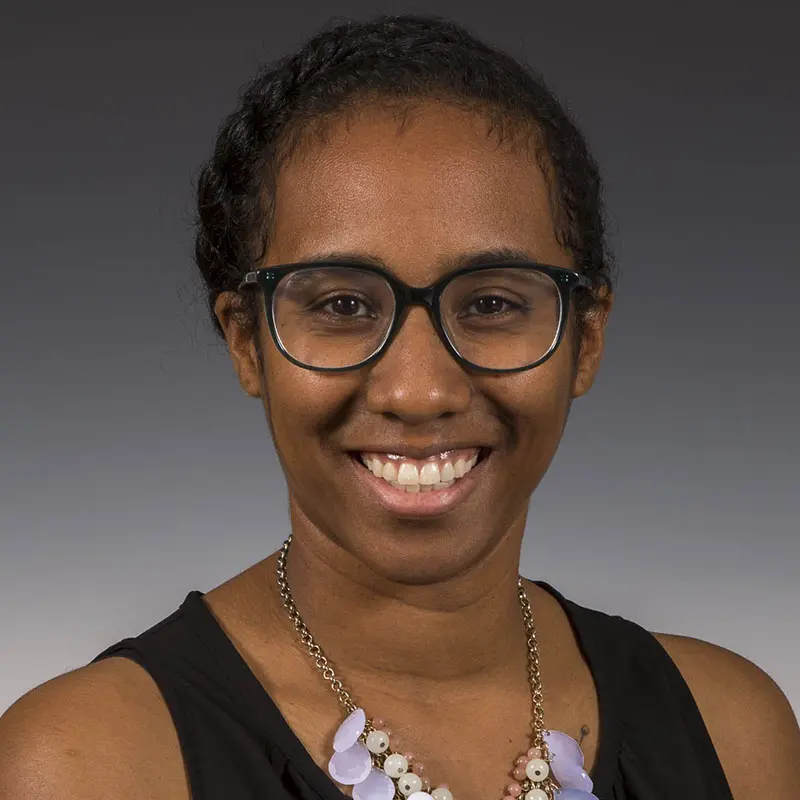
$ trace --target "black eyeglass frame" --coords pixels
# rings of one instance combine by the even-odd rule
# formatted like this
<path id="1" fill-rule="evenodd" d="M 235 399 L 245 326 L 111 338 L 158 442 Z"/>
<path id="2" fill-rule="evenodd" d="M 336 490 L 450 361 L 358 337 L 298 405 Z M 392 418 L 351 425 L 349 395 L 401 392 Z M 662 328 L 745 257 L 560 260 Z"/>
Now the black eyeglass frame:
<path id="1" fill-rule="evenodd" d="M 410 307 L 421 306 L 426 307 L 434 328 L 448 351 L 458 363 L 467 368 L 481 373 L 502 374 L 516 373 L 537 367 L 551 357 L 562 341 L 566 327 L 573 290 L 577 288 L 590 288 L 593 282 L 584 275 L 574 270 L 536 262 L 490 263 L 470 266 L 457 270 L 424 287 L 411 287 L 383 268 L 374 265 L 333 261 L 301 262 L 265 267 L 248 272 L 238 286 L 236 290 L 257 286 L 264 292 L 266 317 L 272 338 L 282 355 L 298 367 L 312 371 L 338 373 L 362 368 L 377 361 L 386 351 L 400 330 Z M 371 355 L 356 364 L 343 367 L 318 367 L 301 362 L 290 354 L 284 346 L 275 324 L 273 301 L 275 291 L 280 281 L 288 275 L 298 271 L 319 268 L 351 269 L 374 274 L 384 279 L 393 292 L 395 304 L 393 319 L 383 340 Z M 552 279 L 557 288 L 560 301 L 560 313 L 557 333 L 548 351 L 537 360 L 524 366 L 506 369 L 495 369 L 475 364 L 461 355 L 442 324 L 440 305 L 442 295 L 449 283 L 457 277 L 476 272 L 507 268 L 520 268 L 541 273 Z"/>

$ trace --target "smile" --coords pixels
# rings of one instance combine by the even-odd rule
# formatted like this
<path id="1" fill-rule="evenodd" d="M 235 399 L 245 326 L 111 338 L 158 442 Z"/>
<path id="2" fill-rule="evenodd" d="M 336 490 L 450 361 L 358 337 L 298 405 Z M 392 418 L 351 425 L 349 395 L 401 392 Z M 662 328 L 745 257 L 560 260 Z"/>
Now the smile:
<path id="1" fill-rule="evenodd" d="M 472 447 L 444 452 L 422 459 L 392 453 L 368 451 L 351 452 L 349 461 L 353 466 L 358 484 L 368 497 L 396 517 L 417 519 L 436 517 L 449 513 L 465 503 L 480 485 L 487 462 L 492 460 L 490 448 Z"/>
<path id="2" fill-rule="evenodd" d="M 450 487 L 457 481 L 461 479 L 476 465 L 479 455 L 478 447 L 465 450 L 444 452 L 423 460 L 412 459 L 398 454 L 360 452 L 360 460 L 375 476 L 385 481 L 397 489 L 412 493 L 439 491 Z"/>

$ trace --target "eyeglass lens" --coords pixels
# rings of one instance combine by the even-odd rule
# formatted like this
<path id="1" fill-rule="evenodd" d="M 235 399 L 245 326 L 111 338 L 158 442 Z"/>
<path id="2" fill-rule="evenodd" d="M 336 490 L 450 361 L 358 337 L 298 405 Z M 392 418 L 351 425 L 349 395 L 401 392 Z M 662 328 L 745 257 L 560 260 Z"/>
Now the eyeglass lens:
<path id="1" fill-rule="evenodd" d="M 395 297 L 391 287 L 381 275 L 357 269 L 328 266 L 295 271 L 281 279 L 273 295 L 272 310 L 277 335 L 285 351 L 299 362 L 315 368 L 347 368 L 363 362 L 380 349 L 389 334 L 395 315 Z M 479 367 L 501 370 L 520 368 L 536 362 L 548 353 L 556 340 L 561 315 L 559 291 L 554 281 L 542 272 L 524 267 L 499 267 L 459 275 L 447 285 L 441 297 L 440 306 L 442 325 L 453 346 L 464 359 Z"/>

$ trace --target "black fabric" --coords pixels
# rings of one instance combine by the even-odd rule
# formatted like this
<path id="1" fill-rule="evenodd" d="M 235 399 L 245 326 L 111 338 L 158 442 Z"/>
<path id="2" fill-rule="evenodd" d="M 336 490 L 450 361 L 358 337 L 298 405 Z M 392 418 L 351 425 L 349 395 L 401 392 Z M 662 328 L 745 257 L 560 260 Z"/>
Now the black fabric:
<path id="1" fill-rule="evenodd" d="M 158 685 L 172 716 L 182 749 L 193 800 L 342 800 L 346 797 L 312 759 L 214 617 L 199 591 L 192 591 L 176 612 L 136 638 L 125 639 L 94 658 L 129 657 L 147 670 Z M 595 795 L 604 800 L 733 800 L 715 750 L 689 688 L 665 650 L 649 632 L 631 621 L 586 608 L 569 600 L 544 581 L 536 583 L 557 599 L 565 610 L 599 692 L 600 738 L 597 762 L 592 775 Z"/>

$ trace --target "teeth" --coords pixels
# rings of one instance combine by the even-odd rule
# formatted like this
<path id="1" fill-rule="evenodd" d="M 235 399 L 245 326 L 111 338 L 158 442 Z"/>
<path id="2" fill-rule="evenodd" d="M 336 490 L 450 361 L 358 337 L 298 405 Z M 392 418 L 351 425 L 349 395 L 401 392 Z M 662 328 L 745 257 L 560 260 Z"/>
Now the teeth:
<path id="1" fill-rule="evenodd" d="M 415 485 L 419 486 L 419 473 L 417 467 L 414 465 L 406 462 L 401 465 L 397 475 L 397 481 L 399 484 L 408 486 Z"/>
<path id="2" fill-rule="evenodd" d="M 460 456 L 454 463 L 450 460 L 440 461 L 426 461 L 420 468 L 416 464 L 401 460 L 400 456 L 390 456 L 392 460 L 385 459 L 361 453 L 361 459 L 364 464 L 375 476 L 383 479 L 395 487 L 412 493 L 437 491 L 451 486 L 471 470 L 478 461 L 478 453 L 468 460 Z M 445 458 L 444 454 L 439 458 Z"/>
<path id="3" fill-rule="evenodd" d="M 385 481 L 394 482 L 397 478 L 397 470 L 394 464 L 390 462 L 385 463 L 382 468 L 380 467 L 381 463 L 379 459 L 374 459 L 374 463 L 377 465 L 377 469 L 375 473 L 378 477 L 382 477 Z"/>
<path id="4" fill-rule="evenodd" d="M 440 473 L 439 466 L 433 462 L 425 463 L 419 473 L 419 483 L 423 485 L 433 485 L 440 482 Z"/>
<path id="5" fill-rule="evenodd" d="M 411 485 L 404 485 L 397 482 L 392 482 L 393 486 L 398 489 L 403 489 L 409 492 L 416 493 L 416 492 L 425 493 L 442 489 L 448 488 L 454 484 L 455 480 L 447 482 L 442 482 L 432 485 L 421 485 L 417 484 Z"/>

